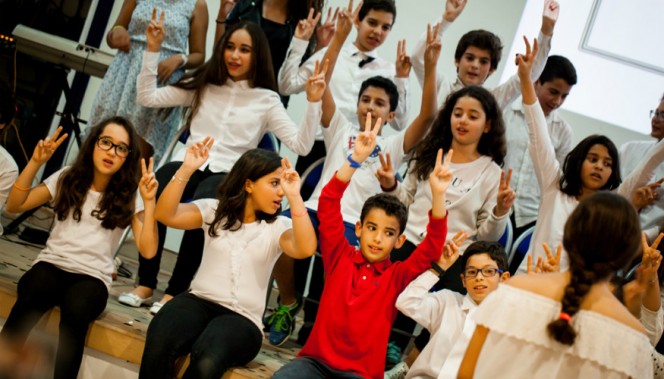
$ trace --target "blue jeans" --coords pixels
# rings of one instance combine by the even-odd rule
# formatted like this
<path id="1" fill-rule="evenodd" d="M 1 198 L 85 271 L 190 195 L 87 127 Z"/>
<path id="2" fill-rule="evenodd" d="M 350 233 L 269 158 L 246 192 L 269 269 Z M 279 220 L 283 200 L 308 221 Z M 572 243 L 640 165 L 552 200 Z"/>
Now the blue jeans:
<path id="1" fill-rule="evenodd" d="M 362 378 L 362 376 L 347 372 L 340 371 L 332 368 L 315 359 L 306 357 L 297 358 L 281 368 L 273 375 L 272 379 L 327 379 L 355 379 Z"/>
<path id="2" fill-rule="evenodd" d="M 176 359 L 190 353 L 190 364 L 182 378 L 201 378 L 218 379 L 231 367 L 244 365 L 256 357 L 260 350 L 262 339 L 262 333 L 255 324 L 245 317 L 218 304 L 196 297 L 188 292 L 175 297 L 166 304 L 153 319 L 148 328 L 145 348 L 140 369 L 139 378 L 151 379 L 172 378 L 174 374 L 174 364 Z"/>

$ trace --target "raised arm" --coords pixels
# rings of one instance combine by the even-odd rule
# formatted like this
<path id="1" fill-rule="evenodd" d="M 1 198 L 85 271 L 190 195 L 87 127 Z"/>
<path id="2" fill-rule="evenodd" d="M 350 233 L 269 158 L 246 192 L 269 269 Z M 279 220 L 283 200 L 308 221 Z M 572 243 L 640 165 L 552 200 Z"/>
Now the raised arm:
<path id="1" fill-rule="evenodd" d="M 217 16 L 215 20 L 216 27 L 215 28 L 214 45 L 216 46 L 217 43 L 221 38 L 225 32 L 227 20 L 231 12 L 238 0 L 221 0 Z"/>
<path id="2" fill-rule="evenodd" d="M 317 244 L 316 235 L 303 200 L 300 194 L 300 178 L 297 172 L 292 168 L 287 157 L 282 160 L 282 168 L 280 184 L 289 203 L 290 207 L 293 228 L 283 233 L 280 238 L 280 246 L 284 253 L 293 258 L 300 259 L 312 256 L 316 250 Z"/>
<path id="3" fill-rule="evenodd" d="M 187 203 L 180 203 L 184 189 L 192 174 L 202 166 L 207 160 L 209 156 L 209 150 L 214 142 L 213 138 L 207 137 L 204 141 L 197 142 L 189 147 L 186 152 L 183 163 L 166 186 L 157 202 L 155 213 L 156 219 L 167 226 L 179 229 L 190 230 L 202 227 L 203 219 L 199 209 L 195 204 Z"/>
<path id="4" fill-rule="evenodd" d="M 32 157 L 14 183 L 7 199 L 6 210 L 13 213 L 26 211 L 42 205 L 51 200 L 52 196 L 51 193 L 43 183 L 33 188 L 32 183 L 40 167 L 50 159 L 55 151 L 63 142 L 67 138 L 68 134 L 59 135 L 62 131 L 62 127 L 58 127 L 53 135 L 42 140 L 39 140 L 34 150 Z"/>
<path id="5" fill-rule="evenodd" d="M 206 42 L 209 16 L 207 6 L 205 0 L 197 0 L 192 16 L 190 24 L 189 45 L 189 54 L 187 57 L 187 61 L 179 67 L 186 69 L 195 68 L 203 64 L 205 60 Z"/>
<path id="6" fill-rule="evenodd" d="M 420 112 L 412 122 L 405 132 L 403 147 L 405 153 L 409 153 L 426 134 L 437 113 L 437 98 L 436 71 L 438 59 L 440 54 L 441 44 L 438 35 L 439 23 L 431 30 L 431 25 L 427 25 L 427 42 L 425 56 L 425 65 L 424 84 Z"/>
<path id="7" fill-rule="evenodd" d="M 154 257 L 157 251 L 158 239 L 157 225 L 155 215 L 155 201 L 158 184 L 153 169 L 153 158 L 151 157 L 147 166 L 144 159 L 141 160 L 142 177 L 139 183 L 139 191 L 144 204 L 144 210 L 133 216 L 132 223 L 132 228 L 135 238 L 135 242 L 141 256 L 147 259 Z"/>

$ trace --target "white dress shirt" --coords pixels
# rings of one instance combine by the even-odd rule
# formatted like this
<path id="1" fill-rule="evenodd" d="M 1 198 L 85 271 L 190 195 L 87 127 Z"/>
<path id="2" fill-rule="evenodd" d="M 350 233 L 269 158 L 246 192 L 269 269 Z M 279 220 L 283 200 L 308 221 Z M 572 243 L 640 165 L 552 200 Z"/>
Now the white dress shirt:
<path id="1" fill-rule="evenodd" d="M 329 86 L 337 108 L 341 111 L 345 118 L 354 124 L 357 119 L 357 106 L 361 84 L 367 79 L 376 76 L 381 76 L 393 81 L 397 88 L 399 95 L 395 118 L 390 125 L 396 130 L 404 130 L 408 125 L 408 90 L 409 78 L 396 78 L 396 71 L 395 64 L 387 61 L 378 56 L 375 50 L 370 52 L 360 52 L 354 44 L 346 44 L 340 51 Z M 299 64 L 308 46 L 308 42 L 294 37 L 288 50 L 286 59 L 278 74 L 278 80 L 279 90 L 282 95 L 292 95 L 305 90 L 307 81 L 314 71 L 316 60 L 322 61 L 328 48 L 321 49 L 300 66 Z M 359 62 L 368 57 L 375 59 L 359 68 Z"/>
<path id="2" fill-rule="evenodd" d="M 19 173 L 19 169 L 12 156 L 0 145 L 0 212 L 4 207 L 5 203 L 13 185 Z M 0 236 L 3 232 L 3 228 L 0 222 Z"/>

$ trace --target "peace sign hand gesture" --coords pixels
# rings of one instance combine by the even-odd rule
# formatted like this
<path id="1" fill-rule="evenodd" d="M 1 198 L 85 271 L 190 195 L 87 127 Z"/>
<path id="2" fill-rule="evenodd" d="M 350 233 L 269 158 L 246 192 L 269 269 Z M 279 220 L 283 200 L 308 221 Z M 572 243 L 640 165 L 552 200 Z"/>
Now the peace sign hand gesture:
<path id="1" fill-rule="evenodd" d="M 445 242 L 443 253 L 437 262 L 440 267 L 445 270 L 448 270 L 452 265 L 459 257 L 459 248 L 463 242 L 467 239 L 468 233 L 462 230 L 462 231 L 457 232 L 455 236 L 450 240 Z"/>
<path id="2" fill-rule="evenodd" d="M 394 188 L 396 183 L 396 180 L 390 157 L 390 153 L 388 152 L 384 153 L 380 152 L 378 154 L 380 159 L 381 167 L 377 169 L 376 173 L 376 177 L 379 181 L 380 185 L 383 190 L 388 190 Z"/>
<path id="3" fill-rule="evenodd" d="M 39 140 L 34 150 L 31 160 L 40 165 L 41 165 L 48 161 L 52 156 L 56 150 L 69 135 L 66 133 L 60 136 L 63 129 L 60 125 L 52 136 L 47 136 L 44 140 Z"/>
<path id="4" fill-rule="evenodd" d="M 555 257 L 552 253 L 547 243 L 543 243 L 543 248 L 545 251 L 547 258 L 546 260 L 541 262 L 541 272 L 548 272 L 546 273 L 559 272 L 560 270 L 560 260 L 562 252 L 562 245 L 558 244 L 556 253 Z M 539 257 L 538 262 L 540 258 Z"/>
<path id="5" fill-rule="evenodd" d="M 507 177 L 505 180 L 505 173 L 501 172 L 500 184 L 499 185 L 499 190 L 497 198 L 497 203 L 494 209 L 494 216 L 500 217 L 508 213 L 512 206 L 514 202 L 515 198 L 515 193 L 510 187 L 512 172 L 511 167 L 508 171 Z"/>
<path id="6" fill-rule="evenodd" d="M 396 78 L 408 78 L 412 65 L 410 56 L 407 55 L 406 46 L 406 39 L 398 40 L 397 49 L 397 54 L 395 66 L 396 68 Z"/>
<path id="7" fill-rule="evenodd" d="M 153 7 L 152 17 L 151 21 L 148 25 L 146 32 L 147 43 L 148 51 L 153 52 L 159 52 L 165 35 L 164 30 L 164 23 L 165 13 L 166 12 L 162 11 L 159 19 L 157 22 L 157 9 Z"/>
<path id="8" fill-rule="evenodd" d="M 382 126 L 382 118 L 378 118 L 372 128 L 372 118 L 371 113 L 367 113 L 364 131 L 359 134 L 355 141 L 354 150 L 352 154 L 352 159 L 357 162 L 360 163 L 364 162 L 375 149 L 377 142 L 377 136 Z"/>
<path id="9" fill-rule="evenodd" d="M 299 21 L 296 28 L 294 35 L 296 38 L 307 41 L 311 38 L 318 23 L 321 17 L 321 13 L 319 11 L 314 18 L 314 8 L 311 8 L 309 12 L 308 17 Z"/>
<path id="10" fill-rule="evenodd" d="M 313 73 L 308 79 L 306 85 L 307 100 L 312 103 L 319 102 L 322 98 L 326 88 L 325 76 L 328 69 L 329 61 L 330 60 L 326 59 L 323 64 L 322 69 L 317 59 L 315 63 L 315 68 Z"/>
<path id="11" fill-rule="evenodd" d="M 146 166 L 145 159 L 141 159 L 141 171 L 142 175 L 139 184 L 139 191 L 142 198 L 144 202 L 153 201 L 155 198 L 158 187 L 158 183 L 156 179 L 155 174 L 153 171 L 153 160 L 152 156 L 149 160 L 149 165 Z"/>
<path id="12" fill-rule="evenodd" d="M 320 48 L 328 46 L 336 30 L 335 27 L 339 13 L 340 9 L 337 6 L 332 17 L 332 7 L 329 7 L 327 16 L 325 20 L 316 30 L 316 42 L 317 48 Z"/>
<path id="13" fill-rule="evenodd" d="M 439 34 L 439 31 L 441 27 L 441 23 L 436 23 L 432 31 L 430 23 L 427 26 L 427 35 L 425 52 L 424 57 L 424 61 L 425 67 L 429 67 L 435 70 L 440 55 L 441 47 L 441 42 Z"/>
<path id="14" fill-rule="evenodd" d="M 449 150 L 443 161 L 443 149 L 439 149 L 437 155 L 435 166 L 429 177 L 429 182 L 434 199 L 438 196 L 444 196 L 445 193 L 453 178 L 453 175 L 449 167 L 453 154 L 453 149 Z"/>
<path id="15" fill-rule="evenodd" d="M 660 233 L 651 246 L 648 245 L 645 233 L 642 233 L 642 245 L 643 253 L 641 267 L 641 277 L 644 283 L 649 283 L 658 280 L 658 271 L 662 258 L 661 252 L 656 249 L 664 236 L 664 234 Z"/>
<path id="16" fill-rule="evenodd" d="M 534 267 L 532 263 L 533 256 L 529 253 L 527 256 L 527 273 L 528 275 L 539 274 L 543 272 L 542 263 L 542 257 L 538 257 L 538 258 L 536 263 Z"/>
<path id="17" fill-rule="evenodd" d="M 531 80 L 530 78 L 531 76 L 532 68 L 538 49 L 538 44 L 536 38 L 533 42 L 532 49 L 530 44 L 527 38 L 523 36 L 524 41 L 526 45 L 526 50 L 525 54 L 517 54 L 515 62 L 518 66 L 518 75 L 520 80 L 526 82 Z"/>
<path id="18" fill-rule="evenodd" d="M 287 157 L 281 160 L 281 177 L 280 184 L 285 195 L 288 199 L 292 199 L 295 196 L 300 196 L 300 177 L 298 173 L 293 169 L 291 164 Z"/>
<path id="19" fill-rule="evenodd" d="M 209 150 L 214 143 L 214 139 L 208 136 L 204 140 L 196 143 L 188 147 L 186 151 L 183 163 L 181 167 L 186 170 L 188 174 L 191 174 L 200 168 L 207 160 L 209 156 Z"/>

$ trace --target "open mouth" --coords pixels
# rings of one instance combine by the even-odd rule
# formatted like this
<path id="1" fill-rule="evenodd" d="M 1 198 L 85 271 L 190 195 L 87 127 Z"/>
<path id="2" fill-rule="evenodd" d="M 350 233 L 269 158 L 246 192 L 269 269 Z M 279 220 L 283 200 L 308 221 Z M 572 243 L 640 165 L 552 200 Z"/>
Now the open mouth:
<path id="1" fill-rule="evenodd" d="M 241 66 L 242 65 L 238 63 L 234 63 L 230 62 L 226 64 L 229 70 L 238 70 Z"/>
<path id="2" fill-rule="evenodd" d="M 369 246 L 369 250 L 374 254 L 380 253 L 383 250 L 379 248 L 378 247 L 370 246 Z"/>
<path id="3" fill-rule="evenodd" d="M 110 159 L 103 159 L 103 162 L 104 166 L 108 167 L 112 167 L 114 163 L 114 161 Z"/>
<path id="4" fill-rule="evenodd" d="M 591 172 L 590 177 L 596 180 L 601 181 L 602 179 L 601 175 L 600 175 L 596 173 L 592 173 Z"/>
<path id="5" fill-rule="evenodd" d="M 473 287 L 475 291 L 481 291 L 479 292 L 486 290 L 488 286 L 480 285 L 478 286 Z"/>

